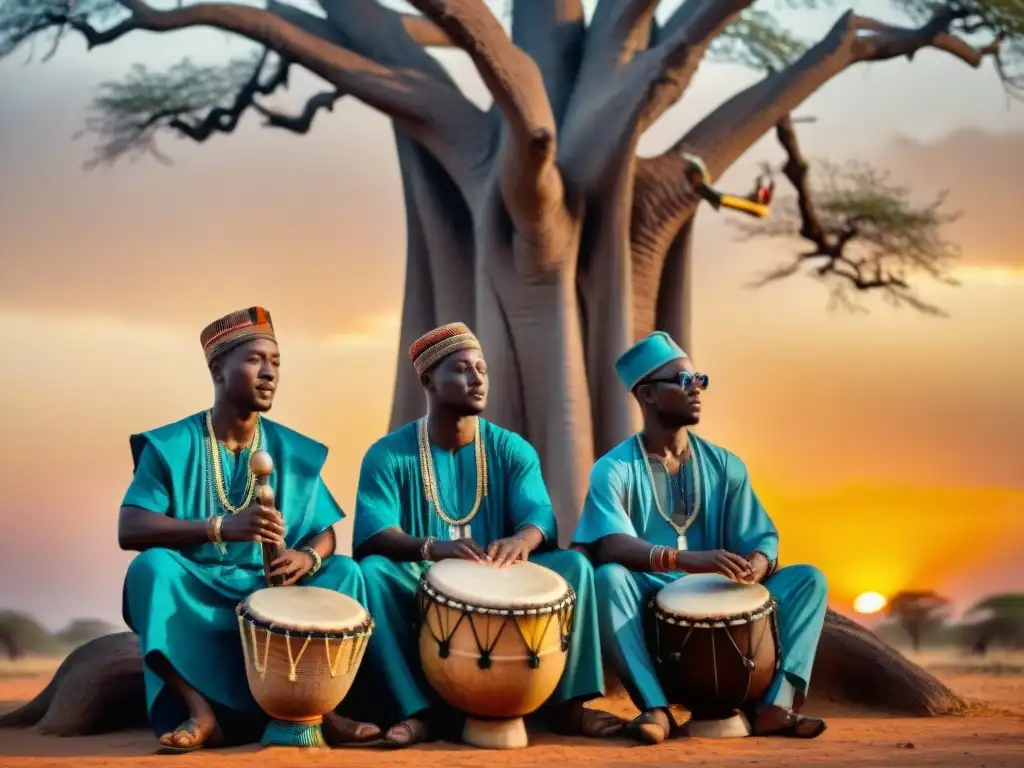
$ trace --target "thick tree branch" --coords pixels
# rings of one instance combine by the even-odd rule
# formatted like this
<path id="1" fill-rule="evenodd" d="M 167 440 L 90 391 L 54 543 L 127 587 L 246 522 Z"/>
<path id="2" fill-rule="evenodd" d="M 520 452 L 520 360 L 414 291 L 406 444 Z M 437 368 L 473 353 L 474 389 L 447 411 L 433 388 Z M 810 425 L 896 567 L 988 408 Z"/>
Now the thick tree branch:
<path id="1" fill-rule="evenodd" d="M 585 17 L 581 0 L 553 0 L 543 3 L 515 2 L 512 7 L 512 42 L 530 56 L 539 68 L 557 126 L 561 123 L 578 76 L 586 32 Z"/>
<path id="2" fill-rule="evenodd" d="M 403 26 L 410 38 L 422 47 L 452 47 L 453 43 L 449 35 L 432 22 L 422 16 L 414 14 L 400 14 Z"/>
<path id="3" fill-rule="evenodd" d="M 344 46 L 329 21 L 273 0 L 269 10 L 224 3 L 202 3 L 162 11 L 153 8 L 141 0 L 117 0 L 131 14 L 108 29 L 98 31 L 81 16 L 77 16 L 58 2 L 31 27 L 31 34 L 69 26 L 82 33 L 90 47 L 108 44 L 135 30 L 166 32 L 202 26 L 233 32 L 263 45 L 288 61 L 299 65 L 331 83 L 340 92 L 347 93 L 390 116 L 404 131 L 428 148 L 457 180 L 469 184 L 480 176 L 457 148 L 468 131 L 479 125 L 483 113 L 453 88 L 413 67 L 385 66 Z M 171 117 L 155 107 L 146 115 L 166 124 Z M 14 44 L 29 38 L 29 33 L 17 35 Z M 189 127 L 183 124 L 176 126 L 188 135 Z"/>
<path id="4" fill-rule="evenodd" d="M 583 64 L 586 80 L 591 81 L 595 78 L 606 77 L 631 61 L 640 52 L 646 49 L 650 43 L 654 14 L 658 5 L 657 0 L 599 0 L 588 30 Z"/>
<path id="5" fill-rule="evenodd" d="M 956 17 L 952 11 L 941 14 L 919 28 L 911 29 L 884 24 L 849 12 L 839 20 L 821 42 L 809 49 L 789 67 L 768 77 L 730 99 L 701 121 L 665 155 L 672 155 L 684 150 L 702 157 L 713 180 L 718 176 L 753 143 L 828 81 L 853 64 L 891 59 L 904 56 L 910 58 L 920 49 L 932 47 L 952 53 L 976 68 L 992 48 L 975 49 L 946 32 Z"/>
<path id="6" fill-rule="evenodd" d="M 694 209 L 693 193 L 685 174 L 686 163 L 679 154 L 684 151 L 698 156 L 703 160 L 713 181 L 756 141 L 827 82 L 853 64 L 909 56 L 922 48 L 933 47 L 953 53 L 972 66 L 977 66 L 992 48 L 976 49 L 967 47 L 947 32 L 956 15 L 948 11 L 914 30 L 888 25 L 850 13 L 844 14 L 825 37 L 784 70 L 772 74 L 728 100 L 695 126 L 670 150 L 638 167 L 637 193 L 634 203 L 637 212 L 649 206 L 647 195 L 656 195 L 659 204 L 672 212 L 659 221 L 649 219 L 647 226 L 656 227 L 658 241 L 671 240 Z M 653 237 L 650 233 L 634 232 L 634 238 Z"/>
<path id="7" fill-rule="evenodd" d="M 499 159 L 502 196 L 518 238 L 539 254 L 535 264 L 523 266 L 544 271 L 558 266 L 556 254 L 563 253 L 562 243 L 554 240 L 570 230 L 561 175 L 556 165 L 556 125 L 540 72 L 535 62 L 512 42 L 483 0 L 411 0 L 411 4 L 450 36 L 454 43 L 469 55 L 504 118 L 508 130 Z"/>
<path id="8" fill-rule="evenodd" d="M 685 0 L 669 20 L 655 47 L 650 50 L 652 73 L 648 81 L 646 102 L 639 117 L 638 129 L 641 134 L 680 98 L 692 79 L 710 44 L 736 16 L 752 4 L 753 0 Z"/>

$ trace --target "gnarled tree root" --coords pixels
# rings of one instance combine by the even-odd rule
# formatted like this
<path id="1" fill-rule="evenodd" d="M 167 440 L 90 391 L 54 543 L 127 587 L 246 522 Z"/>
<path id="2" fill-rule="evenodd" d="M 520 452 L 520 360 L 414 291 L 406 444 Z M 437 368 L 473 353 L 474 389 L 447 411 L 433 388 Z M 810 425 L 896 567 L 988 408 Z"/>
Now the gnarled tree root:
<path id="1" fill-rule="evenodd" d="M 129 631 L 105 636 L 84 644 L 71 653 L 59 667 L 50 683 L 32 700 L 17 710 L 0 717 L 0 728 L 36 726 L 41 733 L 63 736 L 89 735 L 145 726 L 147 722 L 141 655 L 137 636 Z"/>
<path id="2" fill-rule="evenodd" d="M 93 734 L 146 725 L 146 715 L 140 652 L 137 637 L 131 632 L 102 637 L 78 648 L 62 663 L 49 685 L 29 703 L 0 718 L 0 727 L 37 727 L 43 733 L 65 736 Z M 817 701 L 850 703 L 868 709 L 912 716 L 930 716 L 966 713 L 970 705 L 922 668 L 915 665 L 863 627 L 831 611 L 827 615 L 814 670 L 810 708 Z"/>

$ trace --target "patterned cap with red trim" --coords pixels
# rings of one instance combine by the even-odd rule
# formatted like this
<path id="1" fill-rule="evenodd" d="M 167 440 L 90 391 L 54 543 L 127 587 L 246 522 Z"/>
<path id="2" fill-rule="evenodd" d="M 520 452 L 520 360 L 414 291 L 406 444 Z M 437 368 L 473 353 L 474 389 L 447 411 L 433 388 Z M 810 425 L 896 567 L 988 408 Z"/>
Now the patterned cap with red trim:
<path id="1" fill-rule="evenodd" d="M 208 363 L 216 357 L 241 344 L 254 339 L 264 338 L 276 341 L 270 314 L 264 307 L 255 306 L 233 312 L 213 322 L 203 329 L 200 335 L 200 340 Z"/>
<path id="2" fill-rule="evenodd" d="M 447 356 L 461 350 L 468 349 L 482 349 L 478 339 L 464 323 L 456 322 L 433 329 L 416 340 L 409 348 L 409 356 L 418 375 L 422 375 Z"/>

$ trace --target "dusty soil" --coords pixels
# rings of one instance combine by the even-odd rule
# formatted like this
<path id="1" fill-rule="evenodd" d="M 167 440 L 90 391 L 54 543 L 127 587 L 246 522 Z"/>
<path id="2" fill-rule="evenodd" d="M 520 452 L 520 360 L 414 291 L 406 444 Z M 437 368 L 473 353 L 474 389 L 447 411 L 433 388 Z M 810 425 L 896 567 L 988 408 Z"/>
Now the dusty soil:
<path id="1" fill-rule="evenodd" d="M 779 739 L 748 739 L 732 741 L 675 740 L 656 747 L 637 747 L 621 739 L 602 742 L 535 735 L 530 749 L 508 752 L 490 752 L 444 743 L 398 752 L 382 752 L 375 749 L 316 750 L 260 750 L 256 747 L 195 753 L 173 757 L 152 756 L 156 741 L 149 731 L 129 731 L 102 736 L 72 739 L 42 736 L 29 730 L 0 730 L 0 765 L 21 768 L 55 768 L 74 764 L 75 768 L 129 768 L 134 765 L 166 765 L 168 760 L 197 768 L 250 768 L 255 754 L 262 768 L 297 768 L 307 766 L 414 766 L 418 768 L 499 768 L 506 766 L 627 766 L 633 764 L 731 766 L 827 766 L 838 768 L 857 766 L 982 766 L 992 768 L 1024 766 L 1024 675 L 1019 664 L 967 664 L 960 660 L 928 659 L 928 666 L 956 690 L 979 703 L 976 713 L 967 716 L 917 719 L 884 717 L 835 706 L 821 707 L 813 713 L 829 718 L 829 730 L 816 741 L 802 742 Z M 7 711 L 30 698 L 45 685 L 54 666 L 36 663 L 0 669 L 0 711 Z M 627 715 L 632 707 L 620 696 L 603 701 L 601 705 Z"/>

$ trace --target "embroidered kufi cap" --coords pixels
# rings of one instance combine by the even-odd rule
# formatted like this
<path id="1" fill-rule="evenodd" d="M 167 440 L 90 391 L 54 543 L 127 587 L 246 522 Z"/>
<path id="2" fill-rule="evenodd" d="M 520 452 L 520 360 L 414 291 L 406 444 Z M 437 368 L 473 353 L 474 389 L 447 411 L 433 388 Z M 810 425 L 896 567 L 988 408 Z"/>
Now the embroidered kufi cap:
<path id="1" fill-rule="evenodd" d="M 276 341 L 275 335 L 270 313 L 262 307 L 256 306 L 233 312 L 211 323 L 202 330 L 200 339 L 208 364 L 216 357 L 243 343 L 256 339 L 263 338 Z"/>
<path id="2" fill-rule="evenodd" d="M 637 384 L 664 365 L 674 360 L 687 358 L 687 355 L 669 335 L 662 331 L 655 331 L 633 345 L 620 356 L 615 364 L 616 373 L 631 392 Z"/>
<path id="3" fill-rule="evenodd" d="M 431 330 L 416 340 L 409 348 L 409 355 L 417 374 L 422 375 L 447 356 L 461 350 L 470 349 L 482 350 L 479 340 L 465 324 L 456 322 Z"/>

